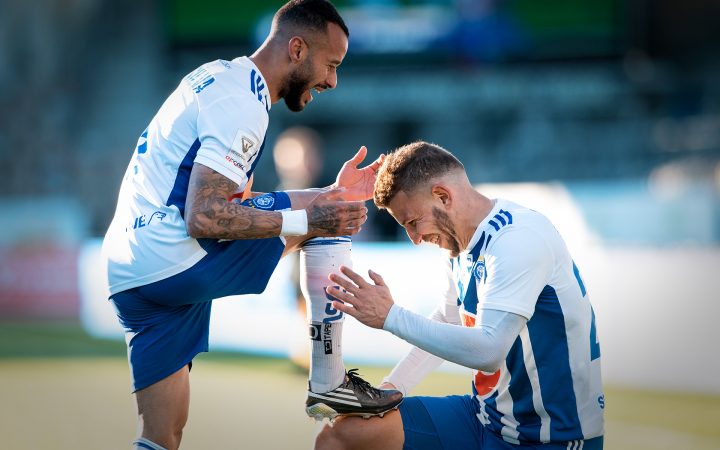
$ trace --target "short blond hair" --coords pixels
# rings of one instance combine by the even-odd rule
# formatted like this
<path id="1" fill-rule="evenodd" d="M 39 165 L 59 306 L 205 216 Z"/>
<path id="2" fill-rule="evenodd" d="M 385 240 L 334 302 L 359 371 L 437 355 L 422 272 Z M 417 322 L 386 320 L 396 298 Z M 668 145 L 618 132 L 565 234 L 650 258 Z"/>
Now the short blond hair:
<path id="1" fill-rule="evenodd" d="M 386 208 L 398 192 L 402 191 L 409 194 L 433 179 L 443 176 L 449 172 L 457 170 L 464 170 L 463 164 L 451 153 L 438 145 L 422 141 L 418 141 L 398 148 L 389 154 L 379 169 L 374 186 L 374 204 L 380 208 Z"/>

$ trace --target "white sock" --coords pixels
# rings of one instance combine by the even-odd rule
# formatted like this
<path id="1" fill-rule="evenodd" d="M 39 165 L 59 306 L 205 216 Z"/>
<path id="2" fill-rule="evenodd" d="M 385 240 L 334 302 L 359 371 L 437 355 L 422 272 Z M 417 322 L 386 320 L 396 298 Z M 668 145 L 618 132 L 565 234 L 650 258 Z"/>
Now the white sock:
<path id="1" fill-rule="evenodd" d="M 133 450 L 166 450 L 165 448 L 153 442 L 148 439 L 140 437 L 140 438 L 133 442 Z"/>
<path id="2" fill-rule="evenodd" d="M 342 357 L 342 326 L 344 319 L 344 314 L 332 308 L 332 297 L 328 298 L 324 288 L 330 285 L 328 274 L 338 272 L 341 264 L 352 268 L 350 236 L 329 238 L 314 238 L 307 241 L 303 246 L 300 253 L 300 280 L 302 292 L 306 299 L 310 324 L 311 354 L 309 377 L 311 391 L 318 393 L 328 392 L 336 388 L 345 380 L 345 370 Z"/>

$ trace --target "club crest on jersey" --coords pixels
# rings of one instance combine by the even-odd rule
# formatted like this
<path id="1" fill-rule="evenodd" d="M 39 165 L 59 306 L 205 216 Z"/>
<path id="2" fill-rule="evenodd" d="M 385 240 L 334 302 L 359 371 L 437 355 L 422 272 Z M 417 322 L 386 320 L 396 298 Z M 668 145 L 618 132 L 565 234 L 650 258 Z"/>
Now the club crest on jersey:
<path id="1" fill-rule="evenodd" d="M 274 204 L 275 200 L 273 196 L 268 194 L 266 194 L 258 197 L 254 197 L 251 201 L 254 207 L 261 209 L 271 209 Z"/>
<path id="2" fill-rule="evenodd" d="M 483 282 L 485 278 L 486 274 L 485 260 L 483 256 L 479 256 L 478 260 L 476 261 L 474 266 L 472 270 L 473 274 L 477 279 L 478 282 Z"/>

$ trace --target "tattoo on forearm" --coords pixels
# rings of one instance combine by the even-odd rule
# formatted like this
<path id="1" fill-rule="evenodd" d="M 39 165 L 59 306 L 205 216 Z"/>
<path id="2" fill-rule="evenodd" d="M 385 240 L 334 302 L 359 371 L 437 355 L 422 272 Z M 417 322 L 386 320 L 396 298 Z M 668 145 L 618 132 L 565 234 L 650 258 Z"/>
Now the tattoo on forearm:
<path id="1" fill-rule="evenodd" d="M 192 216 L 192 228 L 203 236 L 218 239 L 253 239 L 279 236 L 282 220 L 280 213 L 255 209 L 232 203 L 227 200 L 238 188 L 237 184 L 210 169 L 195 165 L 193 171 L 199 171 L 191 176 L 188 191 L 188 198 L 186 214 L 186 221 Z"/>
<path id="2" fill-rule="evenodd" d="M 333 233 L 339 230 L 339 225 L 338 215 L 335 207 L 330 205 L 313 205 L 308 210 L 308 222 L 310 231 L 318 231 L 322 233 Z"/>

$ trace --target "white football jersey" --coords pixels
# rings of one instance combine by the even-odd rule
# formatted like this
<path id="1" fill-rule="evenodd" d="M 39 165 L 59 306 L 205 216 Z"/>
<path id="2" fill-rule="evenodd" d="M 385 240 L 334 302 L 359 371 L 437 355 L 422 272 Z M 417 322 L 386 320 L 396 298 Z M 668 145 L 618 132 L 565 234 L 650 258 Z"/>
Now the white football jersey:
<path id="1" fill-rule="evenodd" d="M 240 191 L 244 188 L 262 154 L 268 122 L 268 112 L 271 106 L 270 95 L 262 74 L 248 57 L 240 57 L 231 61 L 219 60 L 205 64 L 184 77 L 177 88 L 166 100 L 139 139 L 121 185 L 116 212 L 103 243 L 103 251 L 108 263 L 109 284 L 111 294 L 164 279 L 181 272 L 197 263 L 206 253 L 197 240 L 188 236 L 184 219 L 184 210 L 190 173 L 194 163 L 199 163 L 212 169 L 238 184 Z"/>
<path id="2" fill-rule="evenodd" d="M 603 434 L 604 396 L 601 383 L 600 350 L 595 328 L 595 318 L 584 284 L 563 240 L 549 220 L 541 214 L 508 201 L 498 199 L 493 209 L 478 227 L 467 251 L 452 260 L 453 278 L 457 284 L 458 304 L 464 326 L 475 326 L 484 310 L 506 311 L 526 317 L 528 321 L 513 345 L 501 368 L 495 374 L 475 370 L 472 389 L 479 406 L 478 421 L 510 443 L 571 441 L 593 438 Z"/>

